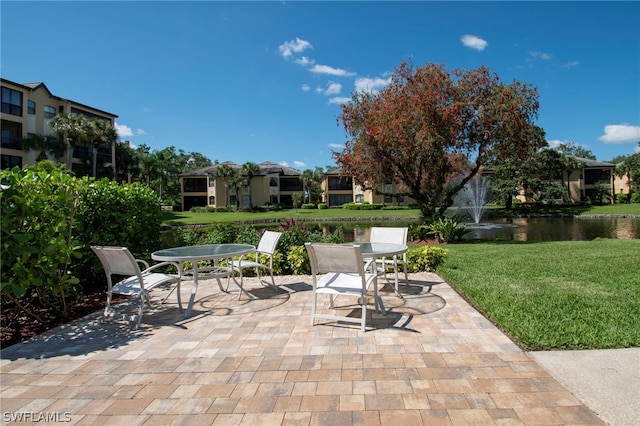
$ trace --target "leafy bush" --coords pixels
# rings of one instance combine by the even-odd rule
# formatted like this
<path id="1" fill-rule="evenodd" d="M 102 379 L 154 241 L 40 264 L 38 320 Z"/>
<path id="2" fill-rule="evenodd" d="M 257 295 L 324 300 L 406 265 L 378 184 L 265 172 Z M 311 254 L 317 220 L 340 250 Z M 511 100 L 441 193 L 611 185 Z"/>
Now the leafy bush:
<path id="1" fill-rule="evenodd" d="M 230 223 L 218 223 L 220 224 L 215 224 L 208 227 L 203 234 L 200 244 L 216 244 L 233 243 L 236 239 L 238 228 L 234 224 Z"/>
<path id="2" fill-rule="evenodd" d="M 307 275 L 311 273 L 311 269 L 308 254 L 304 245 L 300 246 L 293 246 L 289 247 L 287 254 L 287 264 L 292 274 L 297 275 Z"/>
<path id="3" fill-rule="evenodd" d="M 385 206 L 382 204 L 371 204 L 367 202 L 360 203 L 356 203 L 350 202 L 351 203 L 346 203 L 341 206 L 345 209 L 356 210 L 380 210 Z"/>
<path id="4" fill-rule="evenodd" d="M 160 200 L 155 192 L 139 183 L 129 184 L 122 184 L 104 179 L 97 181 L 84 178 L 80 187 L 78 210 L 76 223 L 78 235 L 82 245 L 83 257 L 75 266 L 74 272 L 83 284 L 85 291 L 92 291 L 104 288 L 105 282 L 104 271 L 96 256 L 90 250 L 89 245 L 111 245 L 128 247 L 134 257 L 150 260 L 150 253 L 160 248 L 161 220 Z"/>
<path id="5" fill-rule="evenodd" d="M 410 208 L 407 206 L 395 206 L 391 205 L 393 206 L 383 206 L 381 210 L 407 210 Z"/>
<path id="6" fill-rule="evenodd" d="M 306 204 L 302 204 L 302 209 L 316 209 L 316 205 L 312 203 L 304 203 Z"/>
<path id="7" fill-rule="evenodd" d="M 444 243 L 448 243 L 460 241 L 464 235 L 470 232 L 464 225 L 460 225 L 461 218 L 458 215 L 453 217 L 445 217 L 436 219 L 428 225 L 429 230 L 433 232 L 438 242 Z"/>
<path id="8" fill-rule="evenodd" d="M 447 254 L 447 250 L 439 247 L 424 245 L 422 246 L 410 248 L 407 253 L 407 261 L 410 272 L 435 272 L 437 268 L 444 260 Z"/>
<path id="9" fill-rule="evenodd" d="M 328 209 L 328 205 L 325 203 L 319 203 L 317 207 L 322 210 L 323 209 Z"/>
<path id="10" fill-rule="evenodd" d="M 246 225 L 240 227 L 236 232 L 235 238 L 233 242 L 240 244 L 247 244 L 251 245 L 256 246 L 258 245 L 261 237 L 261 234 L 255 227 Z"/>
<path id="11" fill-rule="evenodd" d="M 1 264 L 0 289 L 4 310 L 9 302 L 37 320 L 41 320 L 34 312 L 34 306 L 47 306 L 54 315 L 64 317 L 68 314 L 66 303 L 80 295 L 79 280 L 70 273 L 72 263 L 82 256 L 81 245 L 72 225 L 76 214 L 79 182 L 65 170 L 48 163 L 41 163 L 36 166 L 27 166 L 23 171 L 18 168 L 0 171 L 0 181 L 3 185 L 0 196 L 2 218 L 1 225 Z"/>
<path id="12" fill-rule="evenodd" d="M 616 193 L 615 202 L 617 204 L 624 204 L 629 203 L 629 194 L 618 193 L 617 195 Z"/>
<path id="13" fill-rule="evenodd" d="M 634 192 L 636 193 L 632 193 L 630 199 L 631 203 L 640 203 L 640 193 L 638 192 Z"/>

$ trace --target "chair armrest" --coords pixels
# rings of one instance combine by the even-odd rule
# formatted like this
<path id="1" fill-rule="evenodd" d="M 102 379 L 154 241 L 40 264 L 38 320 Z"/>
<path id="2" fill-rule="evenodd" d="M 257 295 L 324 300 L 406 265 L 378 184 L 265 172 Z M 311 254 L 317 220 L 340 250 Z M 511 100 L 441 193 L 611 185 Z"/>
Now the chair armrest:
<path id="1" fill-rule="evenodd" d="M 165 261 L 146 268 L 146 269 L 142 271 L 143 274 L 146 273 L 150 272 L 160 267 L 170 265 L 176 268 L 176 269 L 179 275 L 181 271 L 181 270 L 180 266 L 175 262 Z"/>
<path id="2" fill-rule="evenodd" d="M 144 267 L 141 269 L 145 270 L 149 268 L 149 263 L 147 261 L 140 259 L 135 259 L 137 263 L 139 263 Z"/>

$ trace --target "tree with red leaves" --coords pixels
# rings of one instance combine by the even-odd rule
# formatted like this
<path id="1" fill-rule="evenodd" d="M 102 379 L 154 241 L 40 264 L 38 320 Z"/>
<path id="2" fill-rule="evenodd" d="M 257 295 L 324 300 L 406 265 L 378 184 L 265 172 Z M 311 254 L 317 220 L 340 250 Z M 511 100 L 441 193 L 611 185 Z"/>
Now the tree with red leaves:
<path id="1" fill-rule="evenodd" d="M 517 80 L 510 84 L 501 83 L 498 77 L 484 66 L 472 71 L 455 70 L 450 73 L 442 65 L 428 64 L 419 69 L 404 61 L 391 77 L 390 84 L 377 94 L 364 92 L 354 93 L 350 102 L 341 106 L 342 112 L 338 119 L 343 124 L 348 140 L 343 151 L 333 153 L 344 174 L 352 176 L 357 184 L 381 194 L 382 183 L 389 179 L 398 182 L 404 193 L 394 195 L 409 196 L 417 202 L 424 218 L 441 217 L 464 185 L 480 172 L 485 163 L 524 159 L 546 144 L 543 130 L 533 124 L 539 106 L 537 90 Z"/>

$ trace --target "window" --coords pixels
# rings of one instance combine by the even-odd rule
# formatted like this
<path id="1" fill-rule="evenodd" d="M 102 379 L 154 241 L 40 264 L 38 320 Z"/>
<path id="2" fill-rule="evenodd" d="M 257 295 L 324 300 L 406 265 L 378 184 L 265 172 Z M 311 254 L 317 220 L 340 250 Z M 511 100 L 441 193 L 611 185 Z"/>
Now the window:
<path id="1" fill-rule="evenodd" d="M 351 195 L 341 194 L 330 194 L 329 197 L 329 205 L 332 206 L 338 206 L 342 205 L 346 203 L 352 202 L 352 197 Z"/>
<path id="2" fill-rule="evenodd" d="M 329 190 L 352 190 L 352 178 L 348 177 L 329 177 Z"/>
<path id="3" fill-rule="evenodd" d="M 249 207 L 250 205 L 250 196 L 248 195 L 243 195 L 242 198 L 242 205 L 246 207 Z"/>
<path id="4" fill-rule="evenodd" d="M 28 103 L 28 114 L 31 115 L 35 115 L 36 113 L 36 105 L 34 101 L 29 100 Z"/>
<path id="5" fill-rule="evenodd" d="M 89 160 L 93 157 L 91 157 L 91 153 L 88 146 L 84 145 L 77 145 L 73 147 L 73 158 L 84 160 Z"/>
<path id="6" fill-rule="evenodd" d="M 44 117 L 47 118 L 51 118 L 55 117 L 56 113 L 56 111 L 54 107 L 48 106 L 44 106 Z"/>
<path id="7" fill-rule="evenodd" d="M 18 116 L 22 116 L 23 96 L 22 92 L 10 89 L 6 87 L 2 87 L 1 96 L 1 112 L 5 114 L 15 115 Z"/>
<path id="8" fill-rule="evenodd" d="M 356 194 L 355 198 L 355 202 L 358 203 L 363 203 L 364 199 L 364 195 L 362 194 Z"/>
<path id="9" fill-rule="evenodd" d="M 269 182 L 270 187 L 276 187 L 278 186 L 278 182 L 277 178 L 273 177 L 271 178 L 270 179 L 270 184 Z"/>
<path id="10" fill-rule="evenodd" d="M 183 178 L 183 192 L 207 192 L 206 181 L 204 178 Z"/>
<path id="11" fill-rule="evenodd" d="M 391 196 L 385 195 L 384 198 L 384 203 L 387 204 L 391 203 L 393 202 L 393 198 Z"/>
<path id="12" fill-rule="evenodd" d="M 0 168 L 3 169 L 10 169 L 17 166 L 18 167 L 22 168 L 22 157 L 18 156 L 8 155 L 1 155 L 1 160 Z"/>
<path id="13" fill-rule="evenodd" d="M 215 196 L 210 196 L 209 199 L 209 204 L 210 206 L 214 206 L 215 204 Z"/>
<path id="14" fill-rule="evenodd" d="M 403 204 L 404 202 L 404 196 L 399 195 L 398 197 L 397 195 L 397 200 L 398 204 Z"/>
<path id="15" fill-rule="evenodd" d="M 209 187 L 214 187 L 215 185 L 215 178 L 214 176 L 210 176 L 209 179 Z"/>
<path id="16" fill-rule="evenodd" d="M 20 139 L 22 138 L 22 125 L 19 123 L 13 122 L 6 120 L 2 120 L 1 129 L 1 144 L 2 148 L 11 149 L 21 149 Z"/>

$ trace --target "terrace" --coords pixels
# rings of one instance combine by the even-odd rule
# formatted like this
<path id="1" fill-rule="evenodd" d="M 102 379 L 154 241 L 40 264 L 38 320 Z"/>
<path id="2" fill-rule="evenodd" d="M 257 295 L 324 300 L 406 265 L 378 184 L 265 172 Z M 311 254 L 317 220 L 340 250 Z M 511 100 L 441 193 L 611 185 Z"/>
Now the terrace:
<path id="1" fill-rule="evenodd" d="M 213 282 L 202 281 L 192 317 L 185 321 L 175 302 L 159 305 L 164 290 L 153 291 L 154 311 L 144 316 L 139 330 L 133 332 L 124 321 L 103 321 L 100 312 L 2 351 L 2 413 L 50 413 L 67 416 L 76 424 L 264 424 L 268 425 L 377 424 L 603 424 L 602 420 L 534 360 L 433 273 L 410 274 L 411 288 L 403 287 L 404 299 L 397 298 L 388 286 L 380 291 L 389 312 L 386 317 L 375 312 L 365 334 L 352 324 L 309 324 L 311 278 L 302 276 L 277 277 L 280 293 L 259 284 L 255 278 L 247 278 L 245 286 L 257 299 L 237 301 L 236 294 L 221 293 Z"/>

